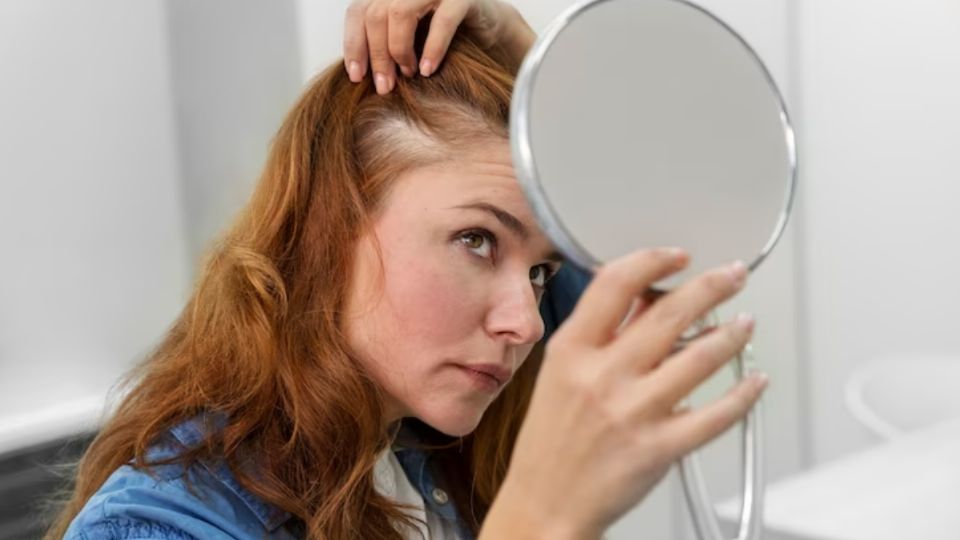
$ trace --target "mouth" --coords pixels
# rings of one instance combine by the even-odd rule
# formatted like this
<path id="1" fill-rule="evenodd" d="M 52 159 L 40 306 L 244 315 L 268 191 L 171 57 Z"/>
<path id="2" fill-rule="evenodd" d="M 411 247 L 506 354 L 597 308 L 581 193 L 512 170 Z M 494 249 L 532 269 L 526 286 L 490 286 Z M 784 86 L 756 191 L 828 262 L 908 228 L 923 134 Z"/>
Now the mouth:
<path id="1" fill-rule="evenodd" d="M 470 365 L 460 364 L 455 364 L 475 382 L 479 384 L 486 389 L 493 390 L 499 389 L 509 381 L 513 374 L 511 369 L 494 364 L 474 364 Z"/>

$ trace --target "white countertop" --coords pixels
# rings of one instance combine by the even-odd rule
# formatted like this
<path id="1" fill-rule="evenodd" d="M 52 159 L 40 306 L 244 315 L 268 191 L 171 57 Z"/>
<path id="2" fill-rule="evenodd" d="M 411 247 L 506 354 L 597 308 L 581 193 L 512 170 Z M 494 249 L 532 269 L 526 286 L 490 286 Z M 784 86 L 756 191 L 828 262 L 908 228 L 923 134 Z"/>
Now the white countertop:
<path id="1" fill-rule="evenodd" d="M 817 467 L 767 486 L 765 502 L 765 538 L 778 537 L 817 540 L 960 540 L 960 418 L 913 432 L 869 449 Z M 737 497 L 716 506 L 723 523 L 738 521 L 739 501 Z"/>
<path id="2" fill-rule="evenodd" d="M 104 405 L 104 397 L 99 395 L 90 395 L 21 414 L 0 417 L 0 456 L 25 448 L 42 444 L 62 438 L 97 430 Z"/>
<path id="3" fill-rule="evenodd" d="M 97 370 L 90 369 L 91 361 L 76 360 L 70 363 L 63 363 L 55 369 L 41 362 L 6 363 L 0 371 L 0 450 L 0 456 L 18 450 L 95 430 L 102 420 L 109 390 L 122 373 L 119 369 L 100 363 Z"/>

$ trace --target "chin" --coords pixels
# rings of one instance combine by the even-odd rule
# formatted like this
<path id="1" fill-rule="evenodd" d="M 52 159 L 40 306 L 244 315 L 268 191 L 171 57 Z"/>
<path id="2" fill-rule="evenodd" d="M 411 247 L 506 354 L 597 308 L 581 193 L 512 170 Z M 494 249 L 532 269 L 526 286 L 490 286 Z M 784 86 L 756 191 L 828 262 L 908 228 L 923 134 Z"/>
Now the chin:
<path id="1" fill-rule="evenodd" d="M 462 437 L 468 435 L 474 431 L 479 424 L 484 411 L 457 411 L 454 407 L 445 411 L 437 411 L 435 415 L 430 413 L 418 415 L 419 419 L 434 429 L 446 435 L 453 437 Z"/>

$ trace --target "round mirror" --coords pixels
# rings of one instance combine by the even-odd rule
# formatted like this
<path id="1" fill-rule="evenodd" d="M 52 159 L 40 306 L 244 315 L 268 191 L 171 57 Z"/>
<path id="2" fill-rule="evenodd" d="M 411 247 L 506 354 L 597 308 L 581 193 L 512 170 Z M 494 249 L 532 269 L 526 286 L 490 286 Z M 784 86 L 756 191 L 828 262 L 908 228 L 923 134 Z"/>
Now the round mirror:
<path id="1" fill-rule="evenodd" d="M 557 19 L 532 48 L 518 74 L 511 113 L 511 143 L 517 175 L 542 226 L 560 250 L 575 264 L 586 269 L 644 247 L 679 246 L 691 253 L 690 267 L 656 285 L 666 289 L 709 268 L 740 259 L 753 270 L 772 249 L 785 226 L 794 192 L 796 157 L 792 130 L 779 91 L 757 55 L 731 28 L 703 9 L 681 0 L 599 0 L 575 6 Z"/>

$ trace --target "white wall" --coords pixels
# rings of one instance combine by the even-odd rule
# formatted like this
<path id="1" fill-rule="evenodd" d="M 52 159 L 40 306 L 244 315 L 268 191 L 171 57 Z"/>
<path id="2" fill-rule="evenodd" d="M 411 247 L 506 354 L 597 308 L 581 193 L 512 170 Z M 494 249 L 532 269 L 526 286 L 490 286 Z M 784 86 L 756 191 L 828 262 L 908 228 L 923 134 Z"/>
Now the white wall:
<path id="1" fill-rule="evenodd" d="M 19 0 L 0 3 L 0 234 L 0 391 L 0 452 L 89 428 L 101 411 L 106 390 L 156 343 L 182 308 L 189 293 L 197 263 L 212 239 L 247 199 L 265 160 L 270 141 L 301 86 L 299 45 L 294 0 L 178 0 L 137 2 L 100 0 L 78 3 L 67 0 Z"/>
<path id="2" fill-rule="evenodd" d="M 921 353 L 954 353 L 960 360 L 960 281 L 956 280 L 960 262 L 960 214 L 956 213 L 960 192 L 957 126 L 960 122 L 960 41 L 960 4 L 952 0 L 922 0 L 899 2 L 806 0 L 799 4 L 802 116 L 800 143 L 803 150 L 803 187 L 800 207 L 805 227 L 799 262 L 805 281 L 805 358 L 810 368 L 812 427 L 812 445 L 815 461 L 828 460 L 875 441 L 843 410 L 842 383 L 857 366 L 882 355 L 904 355 L 905 362 Z M 941 381 L 931 374 L 931 385 L 957 385 L 957 381 Z"/>
<path id="3" fill-rule="evenodd" d="M 68 406 L 62 414 L 76 413 L 76 401 L 102 394 L 105 388 L 161 335 L 183 302 L 188 279 L 171 98 L 162 1 L 88 0 L 84 2 L 19 0 L 0 2 L 0 247 L 0 448 L 44 437 L 28 416 L 42 414 L 46 407 Z"/>
<path id="4" fill-rule="evenodd" d="M 300 47 L 295 0 L 166 0 L 171 48 L 171 73 L 184 199 L 184 217 L 191 262 L 197 263 L 215 237 L 248 199 L 263 167 L 270 142 L 300 90 Z"/>

